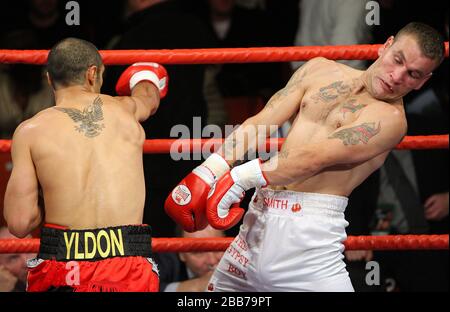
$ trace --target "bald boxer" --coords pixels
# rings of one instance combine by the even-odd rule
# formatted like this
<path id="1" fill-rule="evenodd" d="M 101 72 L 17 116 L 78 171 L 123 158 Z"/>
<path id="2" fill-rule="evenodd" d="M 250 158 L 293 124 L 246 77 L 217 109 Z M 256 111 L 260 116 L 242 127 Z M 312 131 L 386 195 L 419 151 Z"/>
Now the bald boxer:
<path id="1" fill-rule="evenodd" d="M 364 72 L 323 58 L 312 59 L 296 71 L 284 89 L 275 94 L 262 111 L 248 120 L 228 138 L 221 153 L 230 165 L 234 164 L 241 150 L 247 150 L 251 145 L 244 145 L 244 135 L 248 135 L 250 143 L 256 137 L 248 128 L 258 125 L 281 125 L 291 117 L 296 117 L 279 154 L 266 162 L 256 159 L 234 168 L 222 176 L 211 190 L 207 201 L 206 216 L 212 226 L 224 230 L 236 224 L 244 213 L 243 209 L 231 207 L 239 202 L 246 190 L 257 188 L 238 235 L 228 249 L 211 279 L 208 287 L 209 291 L 354 291 L 343 261 L 343 242 L 346 238 L 344 212 L 349 194 L 373 172 L 381 166 L 389 152 L 405 137 L 407 126 L 402 98 L 411 91 L 421 88 L 444 59 L 444 43 L 440 34 L 430 27 L 419 22 L 406 25 L 395 37 L 390 37 L 378 51 L 379 58 Z"/>
<path id="2" fill-rule="evenodd" d="M 37 258 L 29 262 L 28 291 L 158 291 L 159 284 L 157 272 L 151 258 L 151 235 L 149 226 L 142 224 L 145 194 L 142 152 L 145 135 L 140 123 L 156 112 L 162 97 L 167 93 L 168 79 L 165 69 L 160 65 L 153 63 L 136 63 L 129 67 L 120 77 L 116 87 L 118 97 L 100 94 L 105 69 L 99 51 L 90 43 L 81 39 L 69 38 L 55 44 L 48 56 L 48 80 L 54 91 L 56 106 L 44 110 L 18 126 L 12 140 L 12 151 L 13 168 L 5 196 L 4 215 L 11 233 L 20 238 L 24 237 L 42 224 L 40 249 Z M 45 205 L 38 205 L 40 187 Z"/>

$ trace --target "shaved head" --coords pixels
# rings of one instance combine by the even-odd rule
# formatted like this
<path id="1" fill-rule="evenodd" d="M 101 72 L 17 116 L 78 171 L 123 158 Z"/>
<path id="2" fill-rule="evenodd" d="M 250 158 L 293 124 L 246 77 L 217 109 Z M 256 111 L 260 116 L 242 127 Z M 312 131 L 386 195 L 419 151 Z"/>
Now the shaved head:
<path id="1" fill-rule="evenodd" d="M 95 46 L 91 43 L 82 39 L 72 38 L 67 38 L 57 43 L 51 50 L 48 56 L 47 70 L 50 78 L 55 89 L 59 86 L 64 87 L 75 85 L 82 85 L 85 81 L 85 74 L 89 67 L 95 66 L 99 69 L 103 65 L 101 56 Z"/>

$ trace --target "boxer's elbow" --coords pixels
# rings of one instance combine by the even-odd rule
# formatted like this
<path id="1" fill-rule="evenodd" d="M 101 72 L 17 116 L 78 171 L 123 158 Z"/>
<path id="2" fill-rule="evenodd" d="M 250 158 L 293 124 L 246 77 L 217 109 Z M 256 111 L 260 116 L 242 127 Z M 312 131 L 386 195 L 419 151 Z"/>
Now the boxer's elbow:
<path id="1" fill-rule="evenodd" d="M 14 218 L 10 218 L 6 219 L 5 217 L 7 223 L 8 229 L 10 233 L 19 238 L 23 238 L 30 234 L 34 229 L 35 228 L 34 224 L 36 224 L 35 219 L 20 217 L 12 217 Z"/>
<path id="2" fill-rule="evenodd" d="M 326 167 L 326 160 L 321 154 L 311 150 L 305 149 L 296 158 L 297 161 L 293 162 L 294 163 L 293 168 L 291 175 L 292 177 L 290 183 L 292 183 L 305 180 L 316 174 Z"/>
<path id="3" fill-rule="evenodd" d="M 29 207 L 22 208 L 16 205 L 6 205 L 6 201 L 5 203 L 4 218 L 8 226 L 9 231 L 14 235 L 19 238 L 24 238 L 34 230 L 42 222 L 42 217 L 39 206 L 31 211 Z"/>
<path id="4" fill-rule="evenodd" d="M 312 150 L 305 148 L 292 150 L 280 152 L 278 157 L 263 165 L 263 171 L 270 185 L 285 185 L 293 183 L 301 183 L 322 170 L 325 166 L 325 159 L 320 155 Z"/>
<path id="5" fill-rule="evenodd" d="M 24 238 L 32 231 L 29 231 L 27 226 L 22 220 L 18 220 L 18 222 L 7 222 L 9 232 L 18 238 Z"/>

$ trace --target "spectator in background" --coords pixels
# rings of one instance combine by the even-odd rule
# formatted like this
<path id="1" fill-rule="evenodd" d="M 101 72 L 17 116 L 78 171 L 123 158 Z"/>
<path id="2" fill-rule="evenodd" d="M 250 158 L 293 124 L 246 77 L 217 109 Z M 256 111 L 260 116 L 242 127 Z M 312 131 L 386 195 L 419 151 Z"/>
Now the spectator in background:
<path id="1" fill-rule="evenodd" d="M 27 265 L 27 260 L 34 258 L 36 256 L 33 254 L 28 254 L 22 253 L 20 254 L 0 254 L 0 292 L 22 292 L 26 290 L 27 272 L 28 274 Z M 15 239 L 16 237 L 11 234 L 5 226 L 1 226 L 0 229 L 0 239 Z"/>
<path id="2" fill-rule="evenodd" d="M 108 45 L 112 37 L 119 33 L 123 27 L 123 24 L 126 18 L 124 15 L 124 9 L 126 6 L 126 1 L 122 0 L 118 1 L 97 1 L 81 0 L 80 2 L 81 18 L 81 25 L 82 29 L 91 40 L 99 49 L 110 49 Z"/>
<path id="3" fill-rule="evenodd" d="M 359 236 L 360 235 L 371 235 L 371 224 L 377 205 L 377 200 L 379 193 L 379 185 L 380 173 L 378 169 L 371 175 L 360 185 L 355 189 L 349 197 L 348 204 L 345 210 L 345 219 L 350 223 L 346 229 L 347 235 Z M 383 291 L 381 286 L 366 285 L 366 279 L 367 272 L 366 267 L 366 263 L 375 259 L 372 250 L 347 250 L 344 252 L 348 273 L 356 292 L 362 292 Z"/>
<path id="4" fill-rule="evenodd" d="M 30 118 L 41 110 L 54 105 L 54 101 L 52 92 L 46 81 L 46 78 L 42 66 L 18 64 L 4 64 L 0 69 L 0 139 L 11 139 L 13 133 L 16 127 L 24 120 Z M 0 47 L 6 49 L 37 49 L 37 43 L 35 33 L 31 30 L 16 30 L 5 35 L 1 40 Z"/>
<path id="5" fill-rule="evenodd" d="M 277 0 L 236 0 L 236 4 L 247 9 L 260 9 L 273 18 L 275 29 L 276 39 L 281 46 L 293 46 L 299 19 L 299 15 L 298 8 L 300 0 L 285 0 L 281 1 Z"/>
<path id="6" fill-rule="evenodd" d="M 169 49 L 208 48 L 212 47 L 212 39 L 200 20 L 192 15 L 185 13 L 176 1 L 165 0 L 127 0 L 126 5 L 126 13 L 128 17 L 122 31 L 114 40 L 113 49 Z M 165 138 L 180 134 L 171 131 L 175 125 L 184 125 L 188 127 L 190 134 L 194 135 L 193 117 L 200 117 L 203 123 L 207 120 L 207 108 L 203 92 L 205 65 L 166 65 L 170 80 L 170 88 L 177 91 L 168 94 L 161 102 L 156 118 L 147 121 L 142 124 L 146 134 L 146 139 Z M 166 197 L 177 183 L 180 176 L 184 176 L 200 163 L 199 162 L 186 160 L 175 162 L 170 155 L 145 154 L 143 159 L 146 184 L 152 185 L 152 189 L 146 195 L 146 202 L 144 214 L 144 223 L 151 221 L 154 236 L 166 237 L 175 235 L 175 224 L 166 214 L 163 208 Z M 106 69 L 104 91 L 108 94 L 115 94 L 114 86 L 123 68 L 119 66 L 111 66 Z M 196 125 L 201 129 L 202 125 Z"/>
<path id="7" fill-rule="evenodd" d="M 255 114 L 261 109 L 268 98 L 285 83 L 282 76 L 282 63 L 249 63 L 247 64 L 225 64 L 221 66 L 216 75 L 216 80 L 220 93 L 225 101 L 225 108 L 228 114 L 230 124 L 240 123 L 250 116 Z M 270 16 L 259 10 L 243 8 L 235 4 L 235 0 L 205 0 L 205 6 L 200 14 L 215 38 L 216 46 L 220 48 L 247 47 L 262 47 L 279 45 L 274 29 L 275 25 Z"/>
<path id="8" fill-rule="evenodd" d="M 430 228 L 430 233 L 436 234 L 443 233 L 448 233 L 449 193 L 448 169 L 449 163 L 448 161 L 449 157 L 448 149 L 439 149 L 437 150 L 412 150 L 411 154 L 417 179 L 418 194 L 424 209 L 425 217 L 428 221 Z M 448 108 L 449 104 L 448 89 L 448 81 L 449 63 L 447 58 L 442 65 L 445 70 L 435 74 L 433 84 L 421 92 L 415 97 L 409 98 L 406 104 L 406 110 L 409 127 L 409 135 L 431 135 L 448 134 L 449 128 L 449 123 Z"/>
<path id="9" fill-rule="evenodd" d="M 218 126 L 223 130 L 227 124 L 240 124 L 248 115 L 252 115 L 264 105 L 262 97 L 266 92 L 259 87 L 262 81 L 268 81 L 274 73 L 267 74 L 267 64 L 214 64 L 207 67 L 205 77 L 205 94 L 208 106 L 208 124 L 213 124 Z M 183 9 L 200 17 L 206 25 L 214 40 L 214 46 L 219 48 L 263 46 L 262 40 L 266 40 L 272 46 L 279 45 L 274 42 L 279 38 L 273 29 L 274 23 L 270 22 L 269 28 L 265 25 L 271 16 L 267 13 L 267 19 L 260 6 L 253 2 L 248 5 L 234 0 L 200 0 L 180 0 L 179 2 Z M 273 34 L 271 39 L 267 40 L 267 29 Z M 266 76 L 258 75 L 258 71 L 262 68 Z M 280 63 L 274 66 L 282 66 Z"/>
<path id="10" fill-rule="evenodd" d="M 178 254 L 172 253 L 155 253 L 155 259 L 158 264 L 160 279 L 160 291 L 171 292 L 196 292 L 205 291 L 210 278 L 215 268 L 221 259 L 223 252 L 182 252 Z M 191 238 L 201 238 L 224 237 L 224 233 L 209 226 L 203 230 L 192 233 L 181 231 L 177 226 L 177 231 L 179 231 L 178 237 Z"/>
<path id="11" fill-rule="evenodd" d="M 443 28 L 444 24 L 443 21 L 448 15 L 449 1 L 432 0 L 424 2 L 420 1 L 410 1 L 406 2 L 402 0 L 376 0 L 380 5 L 380 24 L 372 28 L 374 38 L 374 42 L 378 43 L 382 42 L 387 37 L 396 33 L 396 29 L 399 29 L 403 25 L 411 21 L 419 21 L 427 24 L 444 33 L 445 31 Z"/>
<path id="12" fill-rule="evenodd" d="M 64 10 L 67 1 L 51 0 L 27 0 L 23 9 L 25 13 L 20 14 L 18 18 L 12 21 L 8 28 L 13 29 L 19 29 L 24 28 L 33 30 L 37 39 L 39 49 L 49 49 L 57 42 L 67 37 L 76 37 L 84 39 L 93 39 L 88 36 L 90 24 L 88 20 L 84 19 L 80 21 L 80 25 L 68 25 L 66 22 L 66 15 L 69 11 Z"/>
<path id="13" fill-rule="evenodd" d="M 209 26 L 216 38 L 218 47 L 260 47 L 273 46 L 276 42 L 276 37 L 273 31 L 273 21 L 262 13 L 262 11 L 246 9 L 236 5 L 234 0 L 208 0 L 208 12 L 207 21 Z M 266 98 L 281 86 L 282 82 L 280 76 L 280 68 L 279 64 L 261 63 L 263 64 L 224 64 L 217 78 L 222 95 L 226 97 L 233 96 L 262 96 Z"/>
<path id="14" fill-rule="evenodd" d="M 386 161 L 381 170 L 381 177 L 380 194 L 378 201 L 377 215 L 386 216 L 378 221 L 377 231 L 382 230 L 384 234 L 441 234 L 448 233 L 448 150 L 425 150 L 421 151 L 395 150 Z M 386 277 L 390 278 L 395 284 L 395 289 L 402 291 L 448 291 L 448 250 L 442 250 L 420 251 L 413 250 L 409 251 L 378 251 L 374 253 Z M 411 119 L 408 115 L 408 124 L 412 126 Z M 407 135 L 411 135 L 410 127 Z M 420 132 L 421 135 L 431 134 Z M 422 156 L 417 158 L 417 153 Z"/>
<path id="15" fill-rule="evenodd" d="M 410 185 L 408 192 L 396 187 L 391 179 L 399 174 L 392 174 L 394 164 L 387 160 L 381 170 L 381 186 L 378 201 L 377 215 L 389 216 L 384 220 L 384 234 L 448 234 L 449 219 L 448 214 L 449 179 L 448 174 L 449 158 L 448 149 L 438 149 L 436 150 L 410 150 L 396 151 L 392 153 L 397 159 L 398 165 L 406 178 L 406 182 L 397 183 L 404 186 Z M 381 267 L 395 284 L 396 289 L 402 291 L 448 291 L 448 249 L 439 251 L 405 251 L 375 252 L 375 256 L 380 262 Z M 448 134 L 449 128 L 448 108 L 449 104 L 448 87 L 449 62 L 447 57 L 425 86 L 418 92 L 405 97 L 405 110 L 408 123 L 408 135 L 425 135 Z M 441 31 L 448 40 L 448 2 L 430 1 L 426 6 L 412 2 L 408 4 L 408 10 L 404 10 L 404 3 L 400 1 L 384 0 L 381 3 L 381 26 L 374 29 L 375 38 L 390 34 L 397 25 L 415 20 L 427 23 Z"/>
<path id="16" fill-rule="evenodd" d="M 279 45 L 284 46 L 293 46 L 294 44 L 299 22 L 299 12 L 298 8 L 300 0 L 286 0 L 282 1 L 276 0 L 266 0 L 265 11 L 273 17 L 275 23 L 275 27 L 276 37 L 278 39 Z"/>
<path id="17" fill-rule="evenodd" d="M 15 129 L 21 122 L 33 116 L 40 111 L 54 105 L 54 101 L 53 94 L 46 80 L 45 74 L 42 66 L 19 64 L 0 64 L 0 139 L 11 139 Z M 6 33 L 0 38 L 0 49 L 37 49 L 37 39 L 35 33 L 31 30 L 17 30 Z M 3 214 L 3 198 L 6 188 L 12 166 L 10 154 L 0 154 L 0 225 L 4 225 Z"/>
<path id="18" fill-rule="evenodd" d="M 365 8 L 366 1 L 356 0 L 302 0 L 300 3 L 300 22 L 295 41 L 295 45 L 302 46 L 344 45 L 361 44 L 368 44 L 372 42 L 371 30 L 370 26 L 366 24 L 366 16 L 368 12 Z M 343 63 L 358 69 L 364 69 L 368 66 L 365 61 L 340 61 Z M 302 63 L 296 61 L 293 65 L 294 69 L 298 68 Z"/>
<path id="19" fill-rule="evenodd" d="M 448 190 L 443 192 L 434 194 L 429 197 L 424 203 L 425 211 L 425 218 L 430 221 L 441 221 L 447 218 L 448 220 L 449 210 L 449 194 Z M 447 224 L 448 226 L 448 221 Z"/>

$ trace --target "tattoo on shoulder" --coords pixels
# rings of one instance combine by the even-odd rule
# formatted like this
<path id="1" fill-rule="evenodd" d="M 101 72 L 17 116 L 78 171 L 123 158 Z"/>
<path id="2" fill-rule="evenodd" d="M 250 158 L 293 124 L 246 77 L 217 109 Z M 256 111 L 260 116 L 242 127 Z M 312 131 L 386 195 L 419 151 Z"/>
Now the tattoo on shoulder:
<path id="1" fill-rule="evenodd" d="M 85 136 L 91 138 L 98 136 L 105 127 L 103 123 L 99 124 L 98 122 L 104 120 L 103 115 L 102 105 L 103 105 L 101 98 L 98 96 L 93 103 L 84 108 L 82 111 L 75 108 L 71 108 L 55 107 L 55 109 L 62 112 L 67 114 L 75 123 L 75 130 L 81 133 L 84 133 Z"/>
<path id="2" fill-rule="evenodd" d="M 370 123 L 363 123 L 360 125 L 350 128 L 343 129 L 329 136 L 329 140 L 336 138 L 341 139 L 344 145 L 356 145 L 362 143 L 367 144 L 369 140 L 380 132 L 381 126 L 380 122 L 376 125 L 375 121 Z"/>
<path id="3" fill-rule="evenodd" d="M 274 94 L 266 105 L 267 108 L 272 109 L 275 107 L 275 103 L 281 98 L 287 96 L 293 92 L 298 88 L 300 83 L 302 83 L 307 73 L 305 69 L 304 71 L 295 73 L 284 88 L 280 90 Z"/>
<path id="4" fill-rule="evenodd" d="M 277 91 L 270 99 L 266 105 L 265 107 L 269 109 L 273 109 L 275 107 L 275 103 L 284 95 L 284 89 L 280 89 L 282 90 Z"/>
<path id="5" fill-rule="evenodd" d="M 299 71 L 294 74 L 292 78 L 288 83 L 289 86 L 289 84 L 296 85 L 302 82 L 306 76 L 308 72 L 306 69 L 302 69 L 304 70 Z"/>

